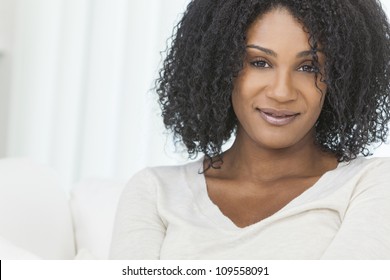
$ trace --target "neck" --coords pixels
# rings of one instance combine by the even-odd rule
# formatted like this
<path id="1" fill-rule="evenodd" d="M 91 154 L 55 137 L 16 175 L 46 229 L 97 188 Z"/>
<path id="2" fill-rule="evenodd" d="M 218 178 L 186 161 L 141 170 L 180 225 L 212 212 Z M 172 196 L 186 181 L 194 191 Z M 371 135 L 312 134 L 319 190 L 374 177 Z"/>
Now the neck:
<path id="1" fill-rule="evenodd" d="M 301 177 L 320 176 L 325 172 L 337 166 L 337 161 L 334 156 L 321 150 L 314 142 L 314 133 L 310 133 L 299 143 L 291 147 L 279 149 L 273 149 L 257 146 L 254 142 L 242 140 L 238 135 L 232 147 L 224 153 L 222 169 L 228 174 L 237 178 L 241 178 L 249 180 L 266 182 L 291 177 Z"/>

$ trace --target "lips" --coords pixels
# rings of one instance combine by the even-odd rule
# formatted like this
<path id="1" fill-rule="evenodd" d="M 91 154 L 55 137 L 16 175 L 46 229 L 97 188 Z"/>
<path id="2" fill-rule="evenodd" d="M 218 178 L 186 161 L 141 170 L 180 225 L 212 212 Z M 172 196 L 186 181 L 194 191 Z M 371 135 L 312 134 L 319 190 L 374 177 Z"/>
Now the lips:
<path id="1" fill-rule="evenodd" d="M 283 126 L 289 124 L 294 121 L 299 114 L 299 113 L 293 111 L 287 110 L 278 110 L 270 108 L 258 108 L 257 110 L 259 111 L 262 118 L 268 123 L 272 125 L 279 126 Z"/>

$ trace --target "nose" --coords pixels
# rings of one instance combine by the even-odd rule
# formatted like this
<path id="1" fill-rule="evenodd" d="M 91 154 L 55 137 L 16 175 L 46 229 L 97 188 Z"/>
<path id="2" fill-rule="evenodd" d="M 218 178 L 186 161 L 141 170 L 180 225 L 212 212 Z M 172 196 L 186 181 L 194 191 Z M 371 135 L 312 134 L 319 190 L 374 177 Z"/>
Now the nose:
<path id="1" fill-rule="evenodd" d="M 293 85 L 293 81 L 291 75 L 288 71 L 277 71 L 274 76 L 270 81 L 270 85 L 267 92 L 267 97 L 271 98 L 280 103 L 283 103 L 296 100 L 297 96 L 297 92 Z"/>

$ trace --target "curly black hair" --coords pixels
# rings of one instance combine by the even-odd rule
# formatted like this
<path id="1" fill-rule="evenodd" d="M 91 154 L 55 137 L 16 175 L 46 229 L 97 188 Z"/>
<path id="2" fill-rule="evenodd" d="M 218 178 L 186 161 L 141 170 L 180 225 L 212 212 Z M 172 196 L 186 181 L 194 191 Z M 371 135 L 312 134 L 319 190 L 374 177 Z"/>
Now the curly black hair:
<path id="1" fill-rule="evenodd" d="M 296 19 L 303 24 L 309 35 L 309 43 L 312 49 L 314 63 L 318 63 L 316 52 L 319 44 L 326 58 L 323 81 L 328 85 L 324 105 L 316 125 L 316 141 L 322 148 L 335 154 L 339 161 L 348 161 L 355 158 L 360 154 L 366 156 L 370 154 L 369 144 L 386 141 L 390 116 L 390 84 L 389 80 L 390 56 L 390 27 L 386 16 L 378 0 L 210 0 L 192 0 L 172 36 L 172 44 L 167 53 L 156 86 L 165 126 L 174 133 L 174 137 L 185 144 L 190 157 L 196 156 L 199 151 L 210 157 L 221 155 L 223 145 L 235 133 L 237 126 L 237 119 L 233 110 L 231 100 L 234 79 L 243 67 L 243 61 L 246 45 L 246 33 L 250 25 L 263 14 L 277 7 L 286 7 Z"/>

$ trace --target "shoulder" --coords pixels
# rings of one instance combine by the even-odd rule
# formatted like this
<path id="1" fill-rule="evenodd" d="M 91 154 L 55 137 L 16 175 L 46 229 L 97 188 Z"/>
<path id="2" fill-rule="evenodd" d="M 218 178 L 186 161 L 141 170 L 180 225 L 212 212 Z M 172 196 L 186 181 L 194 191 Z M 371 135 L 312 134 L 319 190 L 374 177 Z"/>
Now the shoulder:
<path id="1" fill-rule="evenodd" d="M 376 180 L 377 181 L 381 181 L 385 182 L 386 185 L 390 187 L 390 158 L 384 157 L 380 158 L 375 158 L 367 159 L 366 168 L 365 166 L 366 172 L 365 171 L 367 178 L 371 178 Z"/>
<path id="2" fill-rule="evenodd" d="M 351 176 L 351 181 L 355 181 L 355 194 L 363 194 L 367 195 L 371 193 L 376 193 L 381 195 L 390 196 L 390 158 L 380 157 L 382 158 L 358 158 L 345 165 L 352 177 Z"/>
<path id="3" fill-rule="evenodd" d="M 202 165 L 203 159 L 200 159 L 195 161 L 184 164 L 178 165 L 163 166 L 147 167 L 137 172 L 131 179 L 143 178 L 147 177 L 148 178 L 154 178 L 154 180 L 168 180 L 176 178 L 182 176 L 189 176 L 189 177 L 198 175 Z"/>
<path id="4" fill-rule="evenodd" d="M 141 170 L 134 174 L 129 181 L 126 188 L 136 188 L 140 187 L 145 188 L 153 188 L 166 185 L 176 185 L 180 183 L 193 180 L 197 176 L 199 175 L 199 171 L 202 165 L 203 159 L 201 159 L 192 162 L 180 165 L 147 167 Z"/>
<path id="5" fill-rule="evenodd" d="M 357 173 L 362 173 L 368 176 L 379 175 L 380 173 L 381 177 L 390 177 L 390 158 L 386 157 L 380 157 L 366 158 L 360 157 L 358 158 L 342 165 L 349 169 L 350 169 Z"/>
<path id="6" fill-rule="evenodd" d="M 374 193 L 390 193 L 390 158 L 371 158 L 359 157 L 349 162 L 342 162 L 336 169 L 329 172 L 327 178 L 330 180 L 325 180 L 326 191 L 336 194 L 343 194 L 350 198 L 359 195 L 365 196 Z"/>

